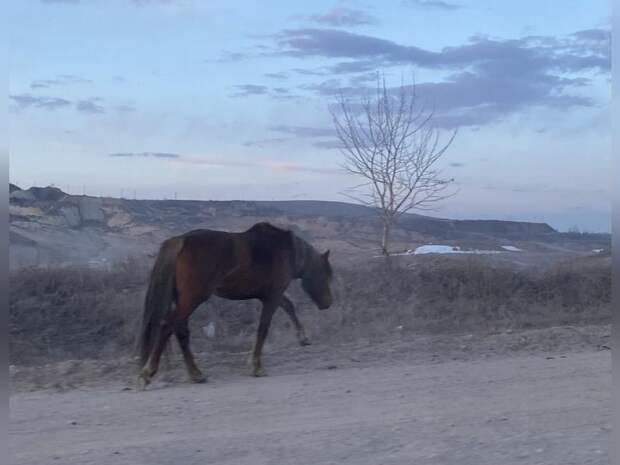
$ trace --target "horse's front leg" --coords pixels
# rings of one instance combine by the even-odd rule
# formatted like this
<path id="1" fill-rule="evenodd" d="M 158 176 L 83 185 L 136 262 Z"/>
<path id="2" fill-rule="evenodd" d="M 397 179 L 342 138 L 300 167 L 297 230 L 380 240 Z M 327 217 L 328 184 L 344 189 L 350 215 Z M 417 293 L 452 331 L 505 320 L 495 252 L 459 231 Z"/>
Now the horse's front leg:
<path id="1" fill-rule="evenodd" d="M 311 345 L 310 341 L 306 335 L 303 327 L 296 314 L 294 305 L 290 299 L 285 295 L 283 295 L 280 305 L 290 318 L 294 325 L 296 332 L 298 341 L 301 346 Z"/>
<path id="2" fill-rule="evenodd" d="M 262 301 L 263 304 L 258 327 L 256 339 L 252 354 L 253 376 L 259 377 L 267 375 L 262 365 L 261 356 L 264 343 L 267 336 L 273 314 L 280 304 L 281 300 L 281 295 L 276 298 L 267 299 Z"/>
<path id="3" fill-rule="evenodd" d="M 190 332 L 187 317 L 177 324 L 175 333 L 180 347 L 182 351 L 186 367 L 191 380 L 196 383 L 203 383 L 207 381 L 206 377 L 197 366 L 190 348 Z"/>

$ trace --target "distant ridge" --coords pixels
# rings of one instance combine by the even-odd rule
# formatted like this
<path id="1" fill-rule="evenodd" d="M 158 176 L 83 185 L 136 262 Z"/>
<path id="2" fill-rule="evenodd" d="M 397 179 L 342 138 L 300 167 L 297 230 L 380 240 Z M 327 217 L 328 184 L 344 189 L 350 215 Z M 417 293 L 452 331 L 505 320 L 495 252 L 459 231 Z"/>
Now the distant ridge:
<path id="1" fill-rule="evenodd" d="M 133 200 L 110 198 L 87 197 L 120 204 L 130 211 L 141 212 L 147 204 L 151 210 L 159 205 L 168 209 L 173 205 L 189 214 L 192 208 L 202 207 L 212 207 L 221 210 L 229 209 L 243 214 L 261 216 L 284 215 L 294 218 L 322 217 L 334 220 L 358 220 L 376 222 L 376 209 L 362 205 L 336 201 L 304 200 L 264 201 L 220 200 Z M 456 220 L 426 216 L 413 213 L 404 214 L 399 223 L 401 228 L 441 237 L 448 237 L 458 233 L 471 234 L 495 234 L 504 235 L 519 234 L 536 235 L 557 233 L 549 224 L 521 221 L 489 220 Z M 32 187 L 26 190 L 34 195 L 36 201 L 50 201 L 54 202 L 79 198 L 84 198 L 84 196 L 72 196 L 54 187 Z"/>
<path id="2" fill-rule="evenodd" d="M 426 216 L 413 213 L 407 213 L 401 218 L 400 226 L 404 228 L 431 234 L 440 234 L 444 232 L 482 233 L 489 234 L 509 234 L 513 233 L 530 234 L 550 234 L 558 232 L 546 223 L 506 220 L 456 220 Z M 364 218 L 371 219 L 376 218 L 376 212 L 373 208 L 360 205 L 333 201 L 293 200 L 291 201 L 255 201 L 256 205 L 277 210 L 288 215 L 297 216 L 322 216 L 328 218 Z"/>
<path id="3" fill-rule="evenodd" d="M 375 209 L 345 202 L 309 200 L 265 201 L 136 200 L 68 194 L 55 187 L 33 187 L 23 191 L 9 186 L 13 191 L 10 195 L 10 268 L 47 264 L 81 264 L 101 266 L 130 257 L 151 257 L 166 238 L 195 229 L 204 228 L 231 231 L 241 231 L 263 220 L 293 230 L 321 248 L 337 250 L 340 257 L 364 257 L 376 249 L 381 225 Z M 559 253 L 577 249 L 588 252 L 608 245 L 609 237 L 569 237 L 544 223 L 491 220 L 457 220 L 406 213 L 400 220 L 393 232 L 394 250 L 407 250 L 423 244 L 445 244 L 482 249 L 501 249 L 502 245 L 513 244 L 521 247 L 524 241 L 530 243 L 529 250 L 553 250 Z"/>

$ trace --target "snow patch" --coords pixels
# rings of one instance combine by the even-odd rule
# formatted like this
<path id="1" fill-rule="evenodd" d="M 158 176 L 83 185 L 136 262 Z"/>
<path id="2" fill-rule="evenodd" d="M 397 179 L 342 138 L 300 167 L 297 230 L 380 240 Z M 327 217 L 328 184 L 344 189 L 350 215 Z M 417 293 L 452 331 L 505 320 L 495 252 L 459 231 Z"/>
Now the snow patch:
<path id="1" fill-rule="evenodd" d="M 404 252 L 390 254 L 390 256 L 405 256 L 427 254 L 474 254 L 483 255 L 504 253 L 503 251 L 495 250 L 481 250 L 477 249 L 467 250 L 462 250 L 459 246 L 437 245 L 430 244 L 417 247 L 415 250 L 410 249 Z M 380 258 L 384 255 L 377 255 L 373 258 Z M 520 252 L 520 249 L 516 250 Z"/>
<path id="2" fill-rule="evenodd" d="M 520 252 L 523 250 L 514 246 L 508 245 L 506 246 L 501 246 L 504 250 L 514 252 Z"/>
<path id="3" fill-rule="evenodd" d="M 444 254 L 459 253 L 461 248 L 457 246 L 439 245 L 423 245 L 415 249 L 414 254 L 418 255 L 419 254 L 427 254 L 431 253 L 440 254 Z"/>
<path id="4" fill-rule="evenodd" d="M 463 250 L 458 246 L 436 245 L 424 245 L 415 249 L 413 253 L 417 255 L 420 254 L 493 254 L 502 253 L 501 251 L 489 250 Z"/>

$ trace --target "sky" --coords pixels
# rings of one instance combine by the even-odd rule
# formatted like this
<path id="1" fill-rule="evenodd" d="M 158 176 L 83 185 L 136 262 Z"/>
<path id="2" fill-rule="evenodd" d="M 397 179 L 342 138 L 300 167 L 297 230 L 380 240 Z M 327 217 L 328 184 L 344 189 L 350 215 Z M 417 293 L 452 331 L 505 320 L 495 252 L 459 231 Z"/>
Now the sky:
<path id="1" fill-rule="evenodd" d="M 9 66 L 10 180 L 20 186 L 55 185 L 70 193 L 133 198 L 350 201 L 345 192 L 360 181 L 345 173 L 329 109 L 340 89 L 355 98 L 374 86 L 376 72 L 384 73 L 389 87 L 414 80 L 420 103 L 435 108 L 432 124 L 445 136 L 457 129 L 456 138 L 441 162 L 445 176 L 454 178 L 459 193 L 425 214 L 450 218 L 522 220 L 546 222 L 559 230 L 610 231 L 610 169 L 611 163 L 609 2 L 600 0 L 561 0 L 502 2 L 488 0 L 302 1 L 96 0 L 25 0 L 8 4 Z"/>

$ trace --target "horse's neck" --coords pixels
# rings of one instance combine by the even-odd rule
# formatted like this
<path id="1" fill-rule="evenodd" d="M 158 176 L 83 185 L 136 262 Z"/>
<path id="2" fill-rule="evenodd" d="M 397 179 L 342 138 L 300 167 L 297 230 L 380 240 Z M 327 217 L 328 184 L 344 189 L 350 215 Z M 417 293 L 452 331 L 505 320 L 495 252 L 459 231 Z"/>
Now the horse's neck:
<path id="1" fill-rule="evenodd" d="M 306 268 L 310 263 L 316 253 L 312 247 L 312 246 L 302 239 L 294 235 L 294 245 L 295 251 L 294 255 L 295 259 L 294 260 L 295 278 L 301 278 L 305 272 Z"/>

